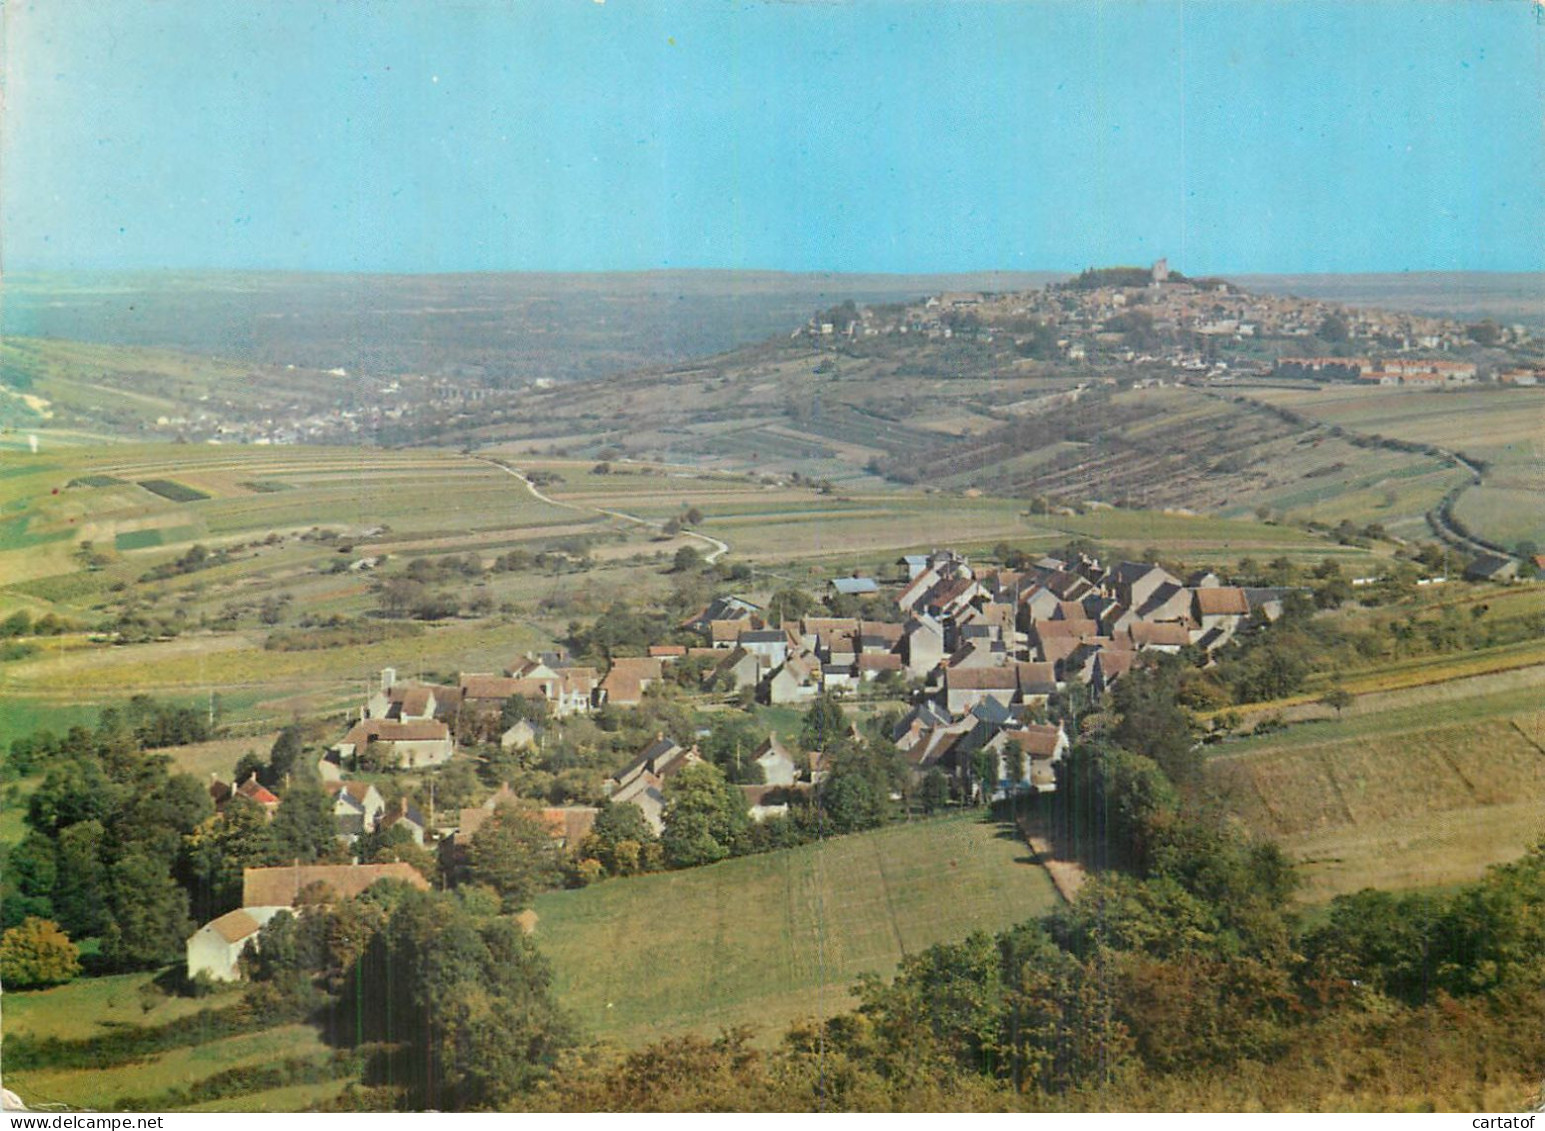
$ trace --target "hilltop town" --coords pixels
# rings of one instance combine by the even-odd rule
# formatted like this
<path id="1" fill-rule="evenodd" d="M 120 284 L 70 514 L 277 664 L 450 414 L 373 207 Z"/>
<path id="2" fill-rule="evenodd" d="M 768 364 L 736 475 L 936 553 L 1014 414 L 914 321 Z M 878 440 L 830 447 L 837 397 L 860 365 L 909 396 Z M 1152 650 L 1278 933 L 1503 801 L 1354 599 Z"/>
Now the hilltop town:
<path id="1" fill-rule="evenodd" d="M 1070 367 L 1167 367 L 1183 375 L 1216 379 L 1265 375 L 1354 379 L 1366 373 L 1383 385 L 1430 372 L 1468 383 L 1480 378 L 1534 385 L 1545 368 L 1540 339 L 1523 324 L 1469 323 L 1396 311 L 1354 308 L 1318 300 L 1251 292 L 1220 278 L 1191 279 L 1170 271 L 1164 259 L 1148 268 L 1091 268 L 1068 282 L 1050 284 L 1039 290 L 1007 294 L 946 292 L 912 304 L 865 306 L 850 303 L 818 313 L 794 333 L 795 339 L 861 342 L 875 339 L 976 342 L 1005 345 L 1023 357 Z M 1293 347 L 1310 342 L 1333 345 L 1337 352 L 1326 358 L 1302 358 Z M 1359 351 L 1374 351 L 1384 362 L 1376 365 Z"/>

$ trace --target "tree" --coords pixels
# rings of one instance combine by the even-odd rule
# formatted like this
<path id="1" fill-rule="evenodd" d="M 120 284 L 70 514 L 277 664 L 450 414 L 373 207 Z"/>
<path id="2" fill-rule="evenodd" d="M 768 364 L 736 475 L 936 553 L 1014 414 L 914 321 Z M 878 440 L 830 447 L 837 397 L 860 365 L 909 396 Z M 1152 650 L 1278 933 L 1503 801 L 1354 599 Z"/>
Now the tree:
<path id="1" fill-rule="evenodd" d="M 422 602 L 427 594 L 427 587 L 421 582 L 405 577 L 392 577 L 379 582 L 376 588 L 378 604 L 383 615 L 390 617 L 399 617 Z"/>
<path id="2" fill-rule="evenodd" d="M 243 958 L 247 975 L 252 981 L 271 983 L 291 992 L 309 980 L 309 972 L 301 954 L 297 916 L 291 910 L 282 910 L 265 922 Z"/>
<path id="3" fill-rule="evenodd" d="M 271 788 L 281 788 L 301 763 L 304 746 L 302 728 L 295 723 L 282 728 L 271 747 L 267 768 L 259 774 L 261 783 Z"/>
<path id="4" fill-rule="evenodd" d="M 849 726 L 847 716 L 838 702 L 827 693 L 817 698 L 805 715 L 801 729 L 800 740 L 803 747 L 810 751 L 830 752 L 849 737 Z"/>
<path id="5" fill-rule="evenodd" d="M 7 884 L 14 889 L 14 897 L 8 894 L 5 906 L 4 926 L 11 927 L 18 925 L 29 916 L 50 917 L 53 913 L 51 898 L 57 880 L 57 857 L 54 841 L 32 829 L 9 853 L 5 870 Z"/>
<path id="6" fill-rule="evenodd" d="M 920 800 L 924 812 L 931 814 L 946 806 L 949 798 L 949 789 L 947 777 L 935 766 L 930 769 L 923 779 L 920 792 Z"/>
<path id="7" fill-rule="evenodd" d="M 1028 779 L 1028 757 L 1021 742 L 1017 739 L 1011 739 L 1006 745 L 1004 751 L 1004 762 L 1011 776 L 1013 784 L 1016 789 Z"/>
<path id="8" fill-rule="evenodd" d="M 110 828 L 120 851 L 129 846 L 155 856 L 169 867 L 179 854 L 185 838 L 213 814 L 213 804 L 205 786 L 190 774 L 178 774 L 164 780 L 152 790 L 142 792 L 111 821 Z"/>
<path id="9" fill-rule="evenodd" d="M 645 849 L 656 842 L 656 836 L 640 808 L 631 802 L 607 803 L 600 811 L 592 828 L 581 846 L 581 856 L 598 860 L 611 875 L 629 875 L 644 870 L 647 863 Z"/>
<path id="10" fill-rule="evenodd" d="M 103 845 L 107 832 L 99 821 L 89 820 L 74 824 L 62 830 L 57 839 L 57 876 L 52 901 L 57 921 L 73 938 L 87 938 L 103 932 L 109 921 L 106 896 L 106 872 L 103 861 Z"/>
<path id="11" fill-rule="evenodd" d="M 761 784 L 764 779 L 762 768 L 751 758 L 764 737 L 753 718 L 742 715 L 725 713 L 716 716 L 708 736 L 699 743 L 700 753 L 724 772 L 728 780 L 737 784 Z"/>
<path id="12" fill-rule="evenodd" d="M 549 705 L 546 699 L 540 696 L 514 695 L 505 700 L 501 708 L 501 733 L 521 721 L 528 721 L 539 729 L 549 720 Z"/>
<path id="13" fill-rule="evenodd" d="M 793 588 L 785 588 L 774 593 L 769 603 L 769 610 L 776 625 L 781 626 L 786 620 L 797 620 L 809 614 L 816 606 L 815 600 L 808 594 L 801 590 Z"/>
<path id="14" fill-rule="evenodd" d="M 412 867 L 431 883 L 435 882 L 439 874 L 437 853 L 418 843 L 408 829 L 401 823 L 370 831 L 361 836 L 355 847 L 361 863 L 374 864 L 402 862 Z"/>
<path id="15" fill-rule="evenodd" d="M 445 894 L 413 892 L 402 896 L 366 949 L 358 977 L 346 980 L 345 1011 L 358 1010 L 364 1038 L 409 1045 L 403 1061 L 413 1107 L 455 1111 L 504 1109 L 548 1074 L 561 1051 L 575 1043 L 573 1024 L 555 1000 L 550 967 L 518 926 L 508 919 L 479 917 L 467 904 Z"/>
<path id="16" fill-rule="evenodd" d="M 485 884 L 499 892 L 505 911 L 515 911 L 527 906 L 538 891 L 557 884 L 561 878 L 557 846 L 546 823 L 537 812 L 505 804 L 500 806 L 473 836 L 468 846 L 467 877 L 471 882 Z"/>
<path id="17" fill-rule="evenodd" d="M 827 821 L 829 832 L 840 834 L 876 827 L 883 818 L 885 799 L 868 776 L 860 772 L 835 771 L 822 784 L 819 795 L 820 808 Z"/>
<path id="18" fill-rule="evenodd" d="M 723 859 L 739 849 L 751 823 L 744 793 L 726 781 L 724 773 L 710 763 L 702 762 L 684 768 L 666 784 L 666 807 L 663 815 L 664 833 L 660 840 L 666 857 L 673 867 L 690 867 Z"/>
<path id="19" fill-rule="evenodd" d="M 0 980 L 9 988 L 23 989 L 61 984 L 74 978 L 80 971 L 79 950 L 64 932 L 51 920 L 29 917 L 20 925 L 6 930 L 0 940 Z"/>
<path id="20" fill-rule="evenodd" d="M 261 781 L 268 771 L 268 762 L 260 755 L 254 751 L 249 750 L 243 754 L 234 767 L 232 781 L 239 785 L 255 774 Z"/>
<path id="21" fill-rule="evenodd" d="M 283 861 L 297 860 L 306 863 L 334 855 L 337 847 L 337 825 L 333 812 L 333 803 L 319 785 L 307 782 L 295 784 L 284 796 L 274 816 L 271 828 L 275 849 Z"/>
<path id="22" fill-rule="evenodd" d="M 997 783 L 998 758 L 995 752 L 984 747 L 974 752 L 971 757 L 971 768 L 977 789 L 977 803 L 984 804 L 990 802 Z"/>
<path id="23" fill-rule="evenodd" d="M 1167 658 L 1156 667 L 1134 670 L 1116 684 L 1112 698 L 1120 719 L 1112 732 L 1113 741 L 1127 750 L 1152 758 L 1172 780 L 1182 784 L 1193 779 L 1200 769 L 1201 755 L 1196 751 L 1190 716 L 1179 704 L 1179 685 L 1183 667 L 1172 658 Z"/>
<path id="24" fill-rule="evenodd" d="M 678 548 L 673 558 L 672 572 L 679 573 L 687 573 L 695 571 L 701 567 L 702 563 L 701 556 L 695 547 L 685 545 Z"/>
<path id="25" fill-rule="evenodd" d="M 1320 698 L 1319 703 L 1335 710 L 1339 720 L 1345 707 L 1351 704 L 1354 697 L 1341 684 L 1337 683 L 1327 690 Z"/>
<path id="26" fill-rule="evenodd" d="M 75 737 L 73 730 L 69 745 L 76 756 L 50 770 L 28 802 L 27 824 L 46 835 L 53 835 L 66 826 L 89 820 L 103 821 L 115 810 L 119 792 L 109 780 L 99 762 L 86 756 L 83 748 L 91 743 L 89 736 Z"/>
<path id="27" fill-rule="evenodd" d="M 103 936 L 102 954 L 117 969 L 149 968 L 178 960 L 184 953 L 185 940 L 193 931 L 187 894 L 171 877 L 163 862 L 142 853 L 135 852 L 116 860 L 107 871 L 107 899 L 111 920 Z"/>
<path id="28" fill-rule="evenodd" d="M 205 922 L 241 906 L 244 868 L 276 865 L 283 860 L 275 842 L 267 815 L 261 805 L 238 794 L 229 801 L 220 815 L 207 819 L 187 837 L 179 870 L 193 896 L 193 911 L 198 921 Z"/>

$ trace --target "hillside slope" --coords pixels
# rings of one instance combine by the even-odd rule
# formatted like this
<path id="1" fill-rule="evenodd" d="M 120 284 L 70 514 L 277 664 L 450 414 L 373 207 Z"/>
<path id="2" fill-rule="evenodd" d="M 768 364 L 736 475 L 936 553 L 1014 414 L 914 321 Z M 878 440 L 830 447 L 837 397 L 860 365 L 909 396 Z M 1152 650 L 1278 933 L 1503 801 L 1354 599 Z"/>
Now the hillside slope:
<path id="1" fill-rule="evenodd" d="M 607 882 L 578 891 L 549 893 L 537 898 L 536 940 L 557 971 L 560 998 L 597 1034 L 625 1044 L 642 1043 L 665 1034 L 751 1024 L 768 1034 L 801 1017 L 832 1015 L 851 1006 L 850 986 L 865 971 L 889 975 L 903 956 L 980 929 L 997 930 L 1041 915 L 1057 901 L 1048 876 L 1008 828 L 969 814 L 903 824 L 796 848 L 726 861 L 708 867 Z"/>

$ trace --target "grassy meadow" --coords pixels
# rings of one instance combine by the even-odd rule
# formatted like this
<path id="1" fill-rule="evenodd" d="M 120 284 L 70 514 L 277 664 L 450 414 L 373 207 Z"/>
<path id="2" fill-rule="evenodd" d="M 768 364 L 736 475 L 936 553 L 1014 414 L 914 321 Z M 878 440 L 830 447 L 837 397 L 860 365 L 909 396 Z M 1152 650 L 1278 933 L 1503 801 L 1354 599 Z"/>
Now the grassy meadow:
<path id="1" fill-rule="evenodd" d="M 127 1101 L 141 1101 L 159 1109 L 167 1091 L 192 1087 L 227 1072 L 265 1068 L 282 1061 L 314 1061 L 319 1075 L 327 1076 L 330 1053 L 311 1026 L 293 1024 L 167 1048 L 120 1064 L 88 1070 L 39 1068 L 7 1069 L 5 1085 L 31 1105 L 63 1104 L 73 1109 L 103 1109 Z M 128 1029 L 150 1029 L 235 1003 L 241 991 L 233 986 L 201 999 L 168 994 L 157 985 L 154 972 L 85 978 L 47 990 L 5 993 L 0 1003 L 5 1035 L 80 1041 Z M 194 1109 L 224 1111 L 292 1111 L 342 1090 L 344 1080 L 328 1079 L 322 1083 L 246 1091 L 238 1085 L 235 1093 Z"/>
<path id="2" fill-rule="evenodd" d="M 1053 907 L 1057 898 L 1045 872 L 1006 828 L 971 814 L 904 824 L 808 846 L 727 861 L 708 867 L 608 882 L 578 891 L 549 893 L 537 899 L 536 941 L 556 968 L 560 997 L 595 1034 L 629 1046 L 671 1033 L 693 1031 L 710 1034 L 727 1025 L 753 1024 L 768 1038 L 798 1018 L 829 1016 L 850 1007 L 853 980 L 865 971 L 888 975 L 903 956 L 977 929 L 996 930 L 1037 916 Z"/>

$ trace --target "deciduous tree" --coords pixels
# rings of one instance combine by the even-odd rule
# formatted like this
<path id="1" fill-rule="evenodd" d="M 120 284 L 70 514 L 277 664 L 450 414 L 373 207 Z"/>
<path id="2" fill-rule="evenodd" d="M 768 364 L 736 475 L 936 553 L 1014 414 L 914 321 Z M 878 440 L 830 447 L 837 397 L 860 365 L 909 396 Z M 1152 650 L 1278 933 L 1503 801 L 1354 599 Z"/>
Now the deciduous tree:
<path id="1" fill-rule="evenodd" d="M 6 930 L 0 940 L 0 980 L 9 988 L 25 989 L 60 984 L 69 981 L 80 972 L 78 948 L 52 920 L 30 917 L 21 924 Z"/>

